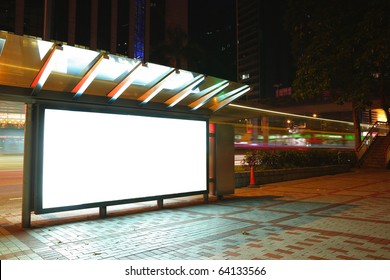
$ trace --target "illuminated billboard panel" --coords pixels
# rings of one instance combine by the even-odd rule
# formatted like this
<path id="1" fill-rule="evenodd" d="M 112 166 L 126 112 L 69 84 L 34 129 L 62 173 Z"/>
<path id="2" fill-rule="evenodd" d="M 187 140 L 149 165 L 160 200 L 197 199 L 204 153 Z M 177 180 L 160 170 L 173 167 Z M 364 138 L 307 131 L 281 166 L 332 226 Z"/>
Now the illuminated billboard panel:
<path id="1" fill-rule="evenodd" d="M 207 122 L 203 120 L 192 120 L 102 113 L 51 109 L 45 109 L 44 117 L 42 179 L 42 209 L 46 209 L 112 201 L 116 201 L 167 195 L 205 191 L 207 190 Z"/>

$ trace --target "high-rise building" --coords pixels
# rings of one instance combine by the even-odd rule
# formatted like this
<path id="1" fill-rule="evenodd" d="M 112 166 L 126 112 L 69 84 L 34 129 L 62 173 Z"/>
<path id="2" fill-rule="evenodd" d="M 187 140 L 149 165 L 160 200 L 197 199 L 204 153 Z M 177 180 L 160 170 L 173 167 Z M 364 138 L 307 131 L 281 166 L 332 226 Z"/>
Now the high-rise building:
<path id="1" fill-rule="evenodd" d="M 149 52 L 149 41 L 150 35 L 149 28 L 150 0 L 37 0 L 33 1 L 19 0 L 3 0 L 0 4 L 0 30 L 10 31 L 18 35 L 29 35 L 38 37 L 48 40 L 60 41 L 70 45 L 84 46 L 93 49 L 99 49 L 139 59 L 148 60 Z"/>
<path id="2" fill-rule="evenodd" d="M 260 7 L 261 1 L 237 0 L 237 80 L 252 86 L 252 91 L 245 96 L 246 100 L 259 99 L 264 89 L 260 87 L 263 85 L 261 62 L 262 62 L 261 55 L 261 37 L 262 33 L 260 29 Z"/>
<path id="3" fill-rule="evenodd" d="M 288 34 L 284 29 L 284 16 L 286 9 L 286 0 L 280 0 L 271 1 L 263 0 L 256 1 L 248 0 L 237 0 L 237 78 L 238 82 L 250 85 L 253 90 L 242 98 L 251 101 L 259 101 L 263 99 L 275 96 L 275 93 L 282 87 L 290 87 L 292 80 L 292 68 L 290 47 Z"/>

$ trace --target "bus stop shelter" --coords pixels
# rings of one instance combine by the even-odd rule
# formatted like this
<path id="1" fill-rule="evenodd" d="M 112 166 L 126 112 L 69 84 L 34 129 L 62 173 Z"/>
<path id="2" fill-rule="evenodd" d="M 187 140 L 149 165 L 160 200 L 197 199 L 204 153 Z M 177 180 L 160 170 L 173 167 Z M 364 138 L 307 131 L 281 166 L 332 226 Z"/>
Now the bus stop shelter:
<path id="1" fill-rule="evenodd" d="M 215 126 L 209 123 L 210 116 L 250 90 L 249 86 L 207 75 L 147 62 L 99 51 L 4 32 L 0 32 L 0 99 L 24 103 L 26 108 L 22 226 L 29 227 L 31 223 L 31 211 L 37 214 L 95 207 L 99 207 L 101 215 L 105 215 L 107 206 L 156 199 L 161 206 L 164 198 L 196 194 L 208 195 L 211 190 L 219 196 L 231 192 L 233 180 L 225 180 L 233 176 L 234 146 L 232 129 L 225 126 Z M 156 179 L 147 178 L 151 171 Z"/>

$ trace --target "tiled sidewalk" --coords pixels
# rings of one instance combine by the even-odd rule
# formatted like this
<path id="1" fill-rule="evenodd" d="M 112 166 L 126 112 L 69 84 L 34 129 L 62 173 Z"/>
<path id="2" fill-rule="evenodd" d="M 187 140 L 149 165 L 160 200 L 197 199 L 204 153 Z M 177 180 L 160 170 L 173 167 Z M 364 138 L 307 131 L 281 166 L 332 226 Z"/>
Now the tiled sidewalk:
<path id="1" fill-rule="evenodd" d="M 202 197 L 189 197 L 165 201 L 165 209 L 157 210 L 155 202 L 128 205 L 126 212 L 122 207 L 108 208 L 109 218 L 99 220 L 96 209 L 37 216 L 33 216 L 33 229 L 23 230 L 20 226 L 20 210 L 21 200 L 16 198 L 7 201 L 1 200 L 0 213 L 0 259 L 149 259 L 162 259 L 166 260 L 183 259 L 271 259 L 330 259 L 334 260 L 351 259 L 390 259 L 390 170 L 381 171 L 360 169 L 349 173 L 264 185 L 259 188 L 244 188 L 236 190 L 236 194 L 217 201 L 212 196 L 208 204 L 203 203 Z M 14 177 L 0 182 L 0 188 L 5 188 L 18 182 Z"/>

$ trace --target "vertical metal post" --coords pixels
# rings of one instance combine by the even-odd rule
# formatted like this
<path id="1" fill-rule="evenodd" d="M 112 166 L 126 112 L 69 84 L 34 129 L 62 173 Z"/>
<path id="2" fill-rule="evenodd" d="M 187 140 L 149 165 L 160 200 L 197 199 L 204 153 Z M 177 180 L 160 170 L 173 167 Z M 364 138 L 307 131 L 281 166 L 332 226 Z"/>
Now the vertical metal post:
<path id="1" fill-rule="evenodd" d="M 208 184 L 209 194 L 214 195 L 216 195 L 215 182 L 215 124 L 210 124 L 209 126 L 208 149 Z"/>
<path id="2" fill-rule="evenodd" d="M 158 209 L 162 209 L 163 207 L 163 199 L 161 198 L 159 199 L 157 199 L 157 203 Z"/>
<path id="3" fill-rule="evenodd" d="M 24 150 L 23 173 L 23 184 L 22 207 L 22 228 L 31 228 L 31 211 L 32 207 L 31 203 L 32 199 L 32 187 L 33 181 L 32 168 L 32 164 L 33 156 L 32 156 L 34 144 L 33 133 L 33 121 L 32 123 L 33 105 L 27 103 L 25 112 L 26 116 L 24 138 Z"/>
<path id="4" fill-rule="evenodd" d="M 263 116 L 261 120 L 261 128 L 263 139 L 263 143 L 264 145 L 268 145 L 269 139 L 269 122 L 268 117 L 264 116 Z"/>
<path id="5" fill-rule="evenodd" d="M 106 218 L 107 216 L 107 207 L 105 206 L 100 206 L 99 209 L 99 217 L 102 218 Z"/>

